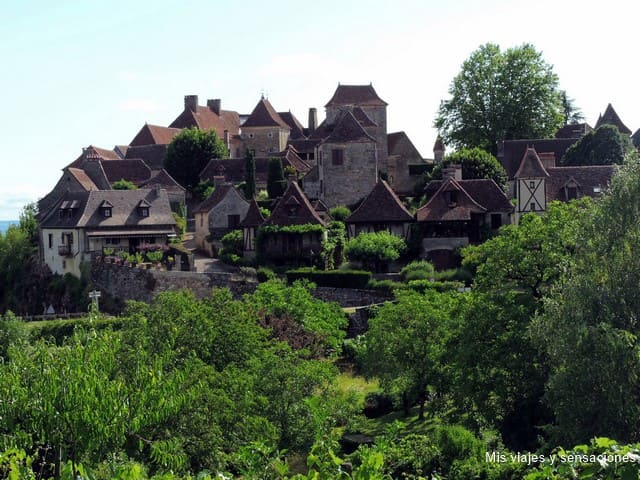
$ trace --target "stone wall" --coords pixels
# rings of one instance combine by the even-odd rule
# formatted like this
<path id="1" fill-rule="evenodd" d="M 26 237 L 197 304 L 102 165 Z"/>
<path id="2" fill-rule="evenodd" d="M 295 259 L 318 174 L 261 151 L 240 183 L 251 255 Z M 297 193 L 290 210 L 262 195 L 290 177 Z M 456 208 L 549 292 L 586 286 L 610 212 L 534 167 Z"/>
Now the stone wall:
<path id="1" fill-rule="evenodd" d="M 339 304 L 343 307 L 358 307 L 382 303 L 393 299 L 393 295 L 386 292 L 372 290 L 325 287 L 318 287 L 312 292 L 314 297 L 327 302 L 335 302 Z"/>

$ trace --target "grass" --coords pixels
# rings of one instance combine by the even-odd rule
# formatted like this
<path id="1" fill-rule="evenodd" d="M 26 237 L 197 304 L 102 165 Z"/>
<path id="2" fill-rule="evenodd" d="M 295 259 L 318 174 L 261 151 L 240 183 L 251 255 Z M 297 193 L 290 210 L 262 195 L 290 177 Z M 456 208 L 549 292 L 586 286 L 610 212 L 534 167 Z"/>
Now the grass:
<path id="1" fill-rule="evenodd" d="M 425 417 L 423 421 L 418 418 L 418 407 L 414 407 L 410 411 L 408 416 L 405 416 L 403 412 L 399 411 L 395 411 L 381 417 L 373 419 L 368 419 L 361 424 L 361 433 L 375 437 L 379 435 L 383 435 L 391 424 L 397 421 L 402 422 L 404 426 L 401 430 L 403 436 L 410 434 L 426 434 L 435 426 L 441 423 L 440 419 L 428 416 L 428 412 L 425 412 Z"/>
<path id="2" fill-rule="evenodd" d="M 362 400 L 369 393 L 379 391 L 379 385 L 377 380 L 367 380 L 361 376 L 355 375 L 350 371 L 345 371 L 340 374 L 337 379 L 337 387 L 343 392 L 354 392 L 362 396 Z"/>

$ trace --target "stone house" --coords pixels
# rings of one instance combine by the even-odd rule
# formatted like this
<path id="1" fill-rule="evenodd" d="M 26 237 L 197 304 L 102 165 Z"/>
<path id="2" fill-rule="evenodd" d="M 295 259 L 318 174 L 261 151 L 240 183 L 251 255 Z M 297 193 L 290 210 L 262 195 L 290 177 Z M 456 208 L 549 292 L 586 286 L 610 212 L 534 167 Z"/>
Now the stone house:
<path id="1" fill-rule="evenodd" d="M 296 181 L 290 181 L 286 190 L 275 206 L 270 216 L 257 232 L 257 250 L 262 261 L 282 263 L 304 264 L 309 265 L 320 253 L 323 239 L 326 235 L 326 224 L 318 214 Z"/>
<path id="2" fill-rule="evenodd" d="M 361 204 L 345 221 L 349 236 L 352 238 L 363 232 L 370 233 L 385 230 L 406 240 L 410 233 L 410 226 L 414 221 L 413 215 L 409 212 L 385 180 L 379 180 Z"/>
<path id="3" fill-rule="evenodd" d="M 248 210 L 245 216 L 239 225 L 243 232 L 243 257 L 250 259 L 255 258 L 256 254 L 256 243 L 257 231 L 260 226 L 264 224 L 265 219 L 260 210 L 255 198 L 250 201 Z"/>
<path id="4" fill-rule="evenodd" d="M 457 248 L 483 241 L 503 225 L 511 223 L 511 218 L 514 208 L 509 199 L 496 183 L 490 179 L 462 180 L 461 171 L 458 165 L 450 175 L 442 180 L 430 182 L 425 189 L 428 200 L 426 204 L 417 211 L 416 217 L 422 238 L 422 254 L 438 268 L 451 268 L 458 265 Z"/>
<path id="5" fill-rule="evenodd" d="M 245 217 L 249 208 L 249 203 L 239 191 L 232 184 L 218 184 L 212 194 L 195 209 L 195 234 L 194 239 L 197 247 L 212 254 L 211 244 L 223 237 L 228 232 L 240 228 L 240 223 Z M 213 240 L 208 241 L 207 237 Z"/>
<path id="6" fill-rule="evenodd" d="M 80 278 L 83 263 L 88 262 L 96 255 L 102 255 L 105 248 L 134 253 L 141 243 L 153 243 L 166 244 L 169 238 L 175 236 L 175 221 L 172 214 L 167 193 L 162 188 L 131 190 L 96 190 L 68 192 L 61 196 L 40 220 L 40 250 L 41 260 L 55 273 L 63 275 L 68 272 Z"/>

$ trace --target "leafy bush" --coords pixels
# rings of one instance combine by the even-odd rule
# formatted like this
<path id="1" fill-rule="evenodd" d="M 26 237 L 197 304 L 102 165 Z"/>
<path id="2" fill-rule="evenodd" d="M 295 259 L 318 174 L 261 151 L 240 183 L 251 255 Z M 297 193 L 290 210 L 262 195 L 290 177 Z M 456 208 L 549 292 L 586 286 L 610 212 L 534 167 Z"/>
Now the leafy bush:
<path id="1" fill-rule="evenodd" d="M 432 264 L 425 260 L 419 260 L 411 263 L 402 268 L 400 273 L 400 277 L 403 281 L 408 282 L 412 280 L 426 280 L 430 279 L 434 277 L 434 268 Z"/>
<path id="2" fill-rule="evenodd" d="M 459 287 L 460 288 L 464 287 L 464 283 L 458 282 L 444 282 L 425 280 L 411 280 L 407 283 L 409 288 L 418 292 L 423 293 L 429 290 L 434 290 L 438 292 L 456 291 Z"/>
<path id="3" fill-rule="evenodd" d="M 377 272 L 383 270 L 389 262 L 397 260 L 407 247 L 405 241 L 401 238 L 386 231 L 371 233 L 361 233 L 356 237 L 350 240 L 346 245 L 345 254 L 348 259 L 362 262 L 365 268 L 373 270 Z"/>
<path id="4" fill-rule="evenodd" d="M 301 268 L 287 271 L 286 275 L 288 283 L 292 283 L 297 280 L 303 279 L 307 279 L 319 286 L 343 288 L 365 288 L 371 277 L 371 273 L 367 271 L 357 270 L 330 270 L 324 271 L 311 268 Z"/>
<path id="5" fill-rule="evenodd" d="M 364 408 L 364 415 L 368 418 L 378 418 L 393 411 L 393 398 L 382 393 L 376 392 L 366 394 Z"/>
<path id="6" fill-rule="evenodd" d="M 112 183 L 112 189 L 117 190 L 133 190 L 137 189 L 137 187 L 133 182 L 125 180 L 126 179 L 121 179 Z"/>
<path id="7" fill-rule="evenodd" d="M 459 268 L 440 271 L 434 272 L 433 278 L 437 281 L 454 281 L 461 282 L 468 286 L 473 282 L 473 274 L 469 268 L 464 266 Z"/>
<path id="8" fill-rule="evenodd" d="M 399 290 L 406 289 L 407 285 L 403 283 L 394 281 L 389 279 L 379 280 L 371 279 L 368 283 L 366 288 L 376 290 L 382 291 L 390 293 L 394 293 L 395 290 Z"/>
<path id="9" fill-rule="evenodd" d="M 265 282 L 276 278 L 276 276 L 275 272 L 271 269 L 267 267 L 261 267 L 257 269 L 257 278 L 259 282 Z"/>
<path id="10" fill-rule="evenodd" d="M 351 210 L 347 207 L 343 205 L 339 205 L 329 210 L 330 215 L 334 220 L 343 222 L 352 214 Z"/>

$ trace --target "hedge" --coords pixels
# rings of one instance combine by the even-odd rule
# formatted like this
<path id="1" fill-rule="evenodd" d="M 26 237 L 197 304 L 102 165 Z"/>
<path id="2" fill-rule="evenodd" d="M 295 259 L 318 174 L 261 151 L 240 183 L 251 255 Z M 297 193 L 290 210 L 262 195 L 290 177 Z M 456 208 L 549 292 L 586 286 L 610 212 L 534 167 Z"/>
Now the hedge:
<path id="1" fill-rule="evenodd" d="M 344 288 L 366 288 L 371 277 L 371 273 L 367 271 L 355 270 L 317 270 L 310 268 L 301 268 L 297 269 L 286 271 L 287 282 L 292 284 L 295 280 L 306 279 L 314 283 L 318 286 Z"/>
<path id="2" fill-rule="evenodd" d="M 92 322 L 86 317 L 77 319 L 66 319 L 48 320 L 29 322 L 25 324 L 29 330 L 32 339 L 36 339 L 40 338 L 47 339 L 51 339 L 60 346 L 65 338 L 72 336 L 76 327 L 90 328 L 94 328 L 98 330 L 107 328 L 120 329 L 123 322 L 122 318 L 116 317 L 108 317 L 99 319 Z"/>

